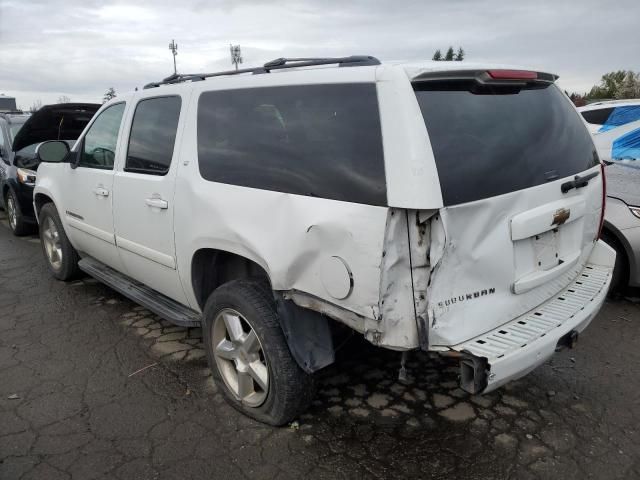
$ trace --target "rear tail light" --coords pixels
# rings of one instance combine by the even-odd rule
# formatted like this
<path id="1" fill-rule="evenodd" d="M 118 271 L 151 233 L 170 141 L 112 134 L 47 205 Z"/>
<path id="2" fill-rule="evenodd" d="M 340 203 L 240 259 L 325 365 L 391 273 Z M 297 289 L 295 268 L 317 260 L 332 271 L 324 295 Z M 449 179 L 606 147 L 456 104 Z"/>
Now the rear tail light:
<path id="1" fill-rule="evenodd" d="M 605 165 L 602 161 L 600 165 L 601 166 L 602 186 L 602 205 L 600 222 L 597 234 L 596 240 L 600 238 L 604 222 L 605 216 L 606 197 L 607 193 L 606 186 Z"/>
<path id="2" fill-rule="evenodd" d="M 536 80 L 538 77 L 538 73 L 534 71 L 516 70 L 510 70 L 501 69 L 497 70 L 488 70 L 487 72 L 489 76 L 493 79 L 506 80 Z"/>

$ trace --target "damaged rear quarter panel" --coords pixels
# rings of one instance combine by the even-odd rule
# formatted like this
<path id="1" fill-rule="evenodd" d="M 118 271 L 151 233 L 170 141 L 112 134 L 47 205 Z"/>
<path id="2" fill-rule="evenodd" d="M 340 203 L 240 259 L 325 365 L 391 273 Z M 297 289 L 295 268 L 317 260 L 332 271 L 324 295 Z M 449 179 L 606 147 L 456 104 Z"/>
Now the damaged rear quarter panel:
<path id="1" fill-rule="evenodd" d="M 348 310 L 362 317 L 362 330 L 366 319 L 374 320 L 378 317 L 379 278 L 387 208 L 289 194 L 209 182 L 197 177 L 198 173 L 196 167 L 178 178 L 177 190 L 181 192 L 178 202 L 180 211 L 198 211 L 202 219 L 210 218 L 216 220 L 195 222 L 188 217 L 176 216 L 176 245 L 181 276 L 192 306 L 197 305 L 191 284 L 190 261 L 196 251 L 202 248 L 220 249 L 245 257 L 262 266 L 269 275 L 274 290 L 303 292 Z M 345 299 L 333 298 L 323 284 L 324 265 L 338 257 L 349 267 L 353 280 L 353 288 Z"/>

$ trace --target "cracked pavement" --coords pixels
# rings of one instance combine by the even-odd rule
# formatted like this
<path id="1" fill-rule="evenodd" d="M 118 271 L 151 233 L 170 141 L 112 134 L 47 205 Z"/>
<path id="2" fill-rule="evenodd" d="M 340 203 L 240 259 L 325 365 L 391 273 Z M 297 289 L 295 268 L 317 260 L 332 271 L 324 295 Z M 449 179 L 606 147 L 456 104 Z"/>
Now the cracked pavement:
<path id="1" fill-rule="evenodd" d="M 76 479 L 321 478 L 441 478 L 446 475 L 458 479 L 640 479 L 640 377 L 636 373 L 640 363 L 640 303 L 636 300 L 609 300 L 573 350 L 564 351 L 530 375 L 486 396 L 471 396 L 457 388 L 457 366 L 423 354 L 413 354 L 407 363 L 408 380 L 398 382 L 399 354 L 374 348 L 355 338 L 340 351 L 339 362 L 320 373 L 318 393 L 309 411 L 288 427 L 272 428 L 248 419 L 227 405 L 210 380 L 199 331 L 172 326 L 88 277 L 65 285 L 48 275 L 37 237 L 16 238 L 0 225 L 0 479 Z"/>

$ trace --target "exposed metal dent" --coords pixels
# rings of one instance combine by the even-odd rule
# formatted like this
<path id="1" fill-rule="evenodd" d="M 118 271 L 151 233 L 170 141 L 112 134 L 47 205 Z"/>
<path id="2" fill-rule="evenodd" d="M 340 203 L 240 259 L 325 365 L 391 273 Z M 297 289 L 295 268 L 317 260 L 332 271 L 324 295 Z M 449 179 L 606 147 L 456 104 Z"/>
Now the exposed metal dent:
<path id="1" fill-rule="evenodd" d="M 374 329 L 377 322 L 343 308 L 313 295 L 295 290 L 279 292 L 284 300 L 290 300 L 300 307 L 312 310 L 323 314 L 332 319 L 342 323 L 359 332 L 364 334 L 367 329 Z"/>
<path id="2" fill-rule="evenodd" d="M 380 292 L 379 309 L 380 313 L 379 322 L 376 332 L 365 337 L 372 343 L 390 348 L 401 346 L 405 349 L 417 347 L 419 343 L 417 327 L 415 321 L 416 312 L 413 302 L 413 289 L 410 244 L 409 238 L 408 211 L 399 209 L 389 209 L 385 234 L 383 255 L 380 266 Z"/>
<path id="3" fill-rule="evenodd" d="M 429 301 L 428 296 L 428 289 L 431 272 L 431 266 L 429 256 L 431 241 L 431 224 L 429 220 L 438 210 L 421 211 L 407 211 L 408 228 L 413 291 L 414 308 L 420 348 L 427 351 L 429 347 L 429 334 L 430 324 L 428 316 Z"/>

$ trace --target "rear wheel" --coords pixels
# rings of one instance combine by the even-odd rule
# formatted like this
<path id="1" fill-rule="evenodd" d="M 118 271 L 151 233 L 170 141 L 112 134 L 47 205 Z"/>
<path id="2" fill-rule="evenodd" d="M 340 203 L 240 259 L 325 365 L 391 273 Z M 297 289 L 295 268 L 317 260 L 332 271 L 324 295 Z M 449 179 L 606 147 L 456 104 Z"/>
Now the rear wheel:
<path id="1" fill-rule="evenodd" d="M 623 246 L 619 240 L 611 233 L 607 231 L 603 231 L 601 235 L 601 239 L 616 251 L 616 258 L 610 289 L 610 293 L 620 293 L 628 285 L 629 273 L 629 265 L 627 256 Z"/>
<path id="2" fill-rule="evenodd" d="M 29 225 L 26 224 L 15 194 L 13 190 L 9 190 L 5 201 L 6 209 L 10 228 L 13 234 L 17 236 L 23 236 L 29 232 Z"/>
<path id="3" fill-rule="evenodd" d="M 47 203 L 42 208 L 39 215 L 39 233 L 45 259 L 52 274 L 57 278 L 64 281 L 72 279 L 78 276 L 79 271 L 78 264 L 79 257 L 76 251 L 71 244 L 65 232 L 57 210 L 52 203 Z"/>
<path id="4" fill-rule="evenodd" d="M 313 377 L 301 370 L 291 355 L 279 322 L 274 302 L 263 286 L 254 281 L 236 280 L 223 285 L 214 291 L 205 305 L 203 320 L 203 335 L 212 376 L 228 402 L 239 411 L 259 421 L 272 425 L 284 425 L 306 409 L 314 394 L 314 384 Z"/>

